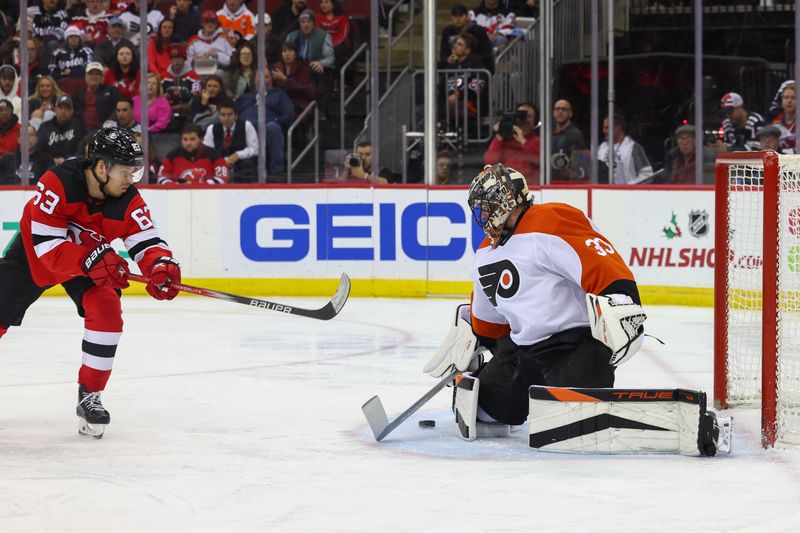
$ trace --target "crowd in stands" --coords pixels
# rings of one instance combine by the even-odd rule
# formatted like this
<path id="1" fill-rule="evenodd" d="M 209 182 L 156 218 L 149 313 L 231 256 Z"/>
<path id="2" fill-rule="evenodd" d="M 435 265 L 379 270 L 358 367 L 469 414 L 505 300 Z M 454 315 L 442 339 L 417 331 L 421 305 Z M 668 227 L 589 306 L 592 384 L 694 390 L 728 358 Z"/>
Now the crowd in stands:
<path id="1" fill-rule="evenodd" d="M 0 184 L 19 183 L 21 136 L 28 134 L 31 178 L 36 180 L 49 165 L 80 154 L 86 137 L 99 127 L 115 125 L 133 130 L 149 145 L 151 183 L 203 183 L 254 182 L 264 172 L 279 179 L 286 171 L 287 129 L 314 100 L 324 121 L 337 88 L 338 70 L 354 49 L 354 30 L 340 0 L 319 0 L 311 11 L 307 0 L 289 0 L 267 13 L 263 30 L 267 53 L 264 72 L 266 168 L 258 169 L 258 56 L 256 15 L 242 0 L 218 0 L 211 10 L 212 0 L 33 0 L 19 21 L 4 13 L 0 22 L 0 107 Z M 603 122 L 599 181 L 608 182 L 609 138 L 613 144 L 613 183 L 695 183 L 695 137 L 703 134 L 703 182 L 712 183 L 714 161 L 722 151 L 770 149 L 795 154 L 796 91 L 793 80 L 779 87 L 772 107 L 761 115 L 748 107 L 741 94 L 729 91 L 720 102 L 721 123 L 712 135 L 681 123 L 669 140 L 663 167 L 656 169 L 623 114 L 613 116 L 613 131 L 609 131 L 607 116 Z M 442 31 L 438 53 L 438 67 L 446 71 L 440 86 L 440 112 L 472 119 L 487 108 L 487 86 L 495 70 L 496 55 L 516 39 L 525 37 L 518 20 L 538 17 L 538 0 L 475 0 L 475 5 L 456 4 L 450 9 L 451 24 Z M 532 184 L 538 183 L 542 164 L 551 164 L 553 182 L 589 181 L 588 134 L 577 127 L 571 101 L 557 98 L 552 107 L 551 154 L 541 154 L 540 111 L 532 101 L 521 102 L 501 116 L 489 117 L 493 135 L 483 154 L 484 164 L 504 163 L 524 173 Z M 402 178 L 390 169 L 371 169 L 371 146 L 364 141 L 345 157 L 334 179 L 397 182 Z M 22 93 L 20 86 L 20 26 L 28 24 L 28 131 L 21 131 Z M 437 184 L 454 184 L 457 152 L 441 145 L 436 161 Z M 147 71 L 140 71 L 140 1 L 147 1 Z M 147 132 L 142 132 L 141 121 L 146 110 Z M 383 12 L 394 0 L 380 0 Z M 146 94 L 140 95 L 141 81 L 146 83 Z"/>

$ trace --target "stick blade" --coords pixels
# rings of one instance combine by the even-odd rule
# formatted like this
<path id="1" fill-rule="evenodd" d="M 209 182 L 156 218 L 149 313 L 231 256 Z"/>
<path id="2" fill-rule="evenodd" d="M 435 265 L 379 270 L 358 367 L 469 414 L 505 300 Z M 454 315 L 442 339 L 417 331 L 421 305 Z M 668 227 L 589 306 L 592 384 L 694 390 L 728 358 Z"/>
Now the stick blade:
<path id="1" fill-rule="evenodd" d="M 348 299 L 351 287 L 351 282 L 349 277 L 346 273 L 342 273 L 337 290 L 331 301 L 334 310 L 336 314 L 342 309 Z"/>
<path id="2" fill-rule="evenodd" d="M 380 398 L 376 395 L 371 398 L 362 405 L 362 410 L 366 419 L 368 422 L 372 431 L 376 441 L 380 441 L 384 437 L 383 432 L 389 424 L 388 418 Z"/>

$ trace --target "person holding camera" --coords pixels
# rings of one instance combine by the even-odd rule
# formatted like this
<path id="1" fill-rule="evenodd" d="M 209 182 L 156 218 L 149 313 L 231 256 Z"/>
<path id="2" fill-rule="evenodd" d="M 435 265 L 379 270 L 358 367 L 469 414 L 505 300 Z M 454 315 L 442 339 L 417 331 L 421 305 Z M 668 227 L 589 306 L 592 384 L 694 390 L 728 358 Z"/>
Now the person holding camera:
<path id="1" fill-rule="evenodd" d="M 571 121 L 573 111 L 571 103 L 563 98 L 555 102 L 553 108 L 553 128 L 551 152 L 551 165 L 553 169 L 553 179 L 571 180 L 582 177 L 574 169 L 570 168 L 570 160 L 574 150 L 583 150 L 585 146 L 583 134 Z"/>
<path id="2" fill-rule="evenodd" d="M 537 111 L 533 104 L 525 102 L 518 105 L 515 112 L 504 114 L 493 127 L 495 135 L 484 155 L 484 165 L 491 165 L 501 163 L 515 169 L 524 175 L 530 184 L 538 183 L 540 164 L 540 138 L 535 129 L 538 121 Z"/>
<path id="3" fill-rule="evenodd" d="M 358 144 L 354 153 L 349 154 L 345 157 L 342 174 L 338 178 L 345 181 L 361 181 L 370 182 L 373 180 L 372 171 L 372 148 L 371 143 L 367 141 L 363 141 Z M 387 169 L 383 168 L 378 173 L 375 183 L 382 184 L 399 181 L 398 176 Z"/>

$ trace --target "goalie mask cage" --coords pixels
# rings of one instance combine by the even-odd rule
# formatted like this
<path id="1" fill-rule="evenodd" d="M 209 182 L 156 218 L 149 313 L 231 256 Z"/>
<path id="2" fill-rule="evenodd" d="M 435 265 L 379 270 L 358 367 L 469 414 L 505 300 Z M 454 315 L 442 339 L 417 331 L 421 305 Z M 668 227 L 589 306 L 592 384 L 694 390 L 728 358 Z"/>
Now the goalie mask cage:
<path id="1" fill-rule="evenodd" d="M 761 407 L 762 445 L 767 448 L 776 444 L 800 445 L 800 156 L 785 156 L 768 151 L 721 154 L 716 166 L 715 247 L 716 251 L 714 292 L 715 352 L 714 375 L 715 404 L 719 408 L 753 405 Z"/>

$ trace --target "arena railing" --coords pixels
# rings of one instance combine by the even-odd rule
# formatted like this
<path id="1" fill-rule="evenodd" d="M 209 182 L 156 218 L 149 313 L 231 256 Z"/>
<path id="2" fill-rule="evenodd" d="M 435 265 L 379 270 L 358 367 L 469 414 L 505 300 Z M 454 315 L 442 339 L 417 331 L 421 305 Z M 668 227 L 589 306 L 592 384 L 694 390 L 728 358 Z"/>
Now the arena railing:
<path id="1" fill-rule="evenodd" d="M 287 160 L 286 164 L 287 174 L 287 183 L 291 185 L 293 172 L 296 166 L 300 164 L 308 152 L 313 148 L 314 150 L 314 182 L 319 183 L 319 143 L 320 139 L 319 130 L 319 110 L 317 101 L 315 100 L 308 105 L 287 130 Z M 296 158 L 293 155 L 293 139 L 295 132 L 301 127 L 305 125 L 306 119 L 313 111 L 313 117 L 312 128 L 313 136 L 308 140 L 306 145 Z"/>

